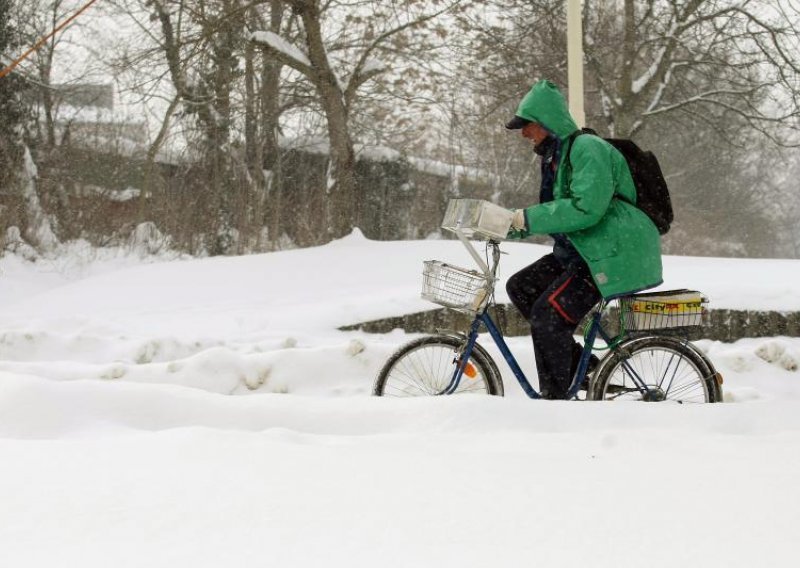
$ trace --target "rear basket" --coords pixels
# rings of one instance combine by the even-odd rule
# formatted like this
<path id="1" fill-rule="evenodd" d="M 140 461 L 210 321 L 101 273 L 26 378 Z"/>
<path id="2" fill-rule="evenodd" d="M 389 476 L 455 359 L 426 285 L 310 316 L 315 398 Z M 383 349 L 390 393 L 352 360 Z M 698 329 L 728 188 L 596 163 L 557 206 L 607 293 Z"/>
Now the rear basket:
<path id="1" fill-rule="evenodd" d="M 702 326 L 707 313 L 706 306 L 709 300 L 700 292 L 688 290 L 674 290 L 626 296 L 619 298 L 620 316 L 625 329 L 635 331 Z"/>

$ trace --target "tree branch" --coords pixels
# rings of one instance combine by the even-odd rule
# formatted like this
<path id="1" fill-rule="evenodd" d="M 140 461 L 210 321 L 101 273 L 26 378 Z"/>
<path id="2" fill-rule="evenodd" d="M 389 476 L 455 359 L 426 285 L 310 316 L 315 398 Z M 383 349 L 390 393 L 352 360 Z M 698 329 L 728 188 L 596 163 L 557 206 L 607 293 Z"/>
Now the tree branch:
<path id="1" fill-rule="evenodd" d="M 275 33 L 267 31 L 262 31 L 258 32 L 254 32 L 250 35 L 249 40 L 260 46 L 264 52 L 281 63 L 296 70 L 305 76 L 315 84 L 318 80 L 317 73 L 306 56 L 296 48 Z M 289 49 L 282 48 L 279 42 L 282 42 L 289 46 L 298 52 L 293 54 Z"/>
<path id="2" fill-rule="evenodd" d="M 451 10 L 462 1 L 456 0 L 440 10 L 409 21 L 394 28 L 386 31 L 377 36 L 367 48 L 363 51 L 356 64 L 345 89 L 344 95 L 346 104 L 349 108 L 357 90 L 360 86 L 373 77 L 381 73 L 384 69 L 377 69 L 368 73 L 362 73 L 362 70 L 373 52 L 386 41 L 392 37 L 402 32 L 419 26 L 438 17 Z"/>

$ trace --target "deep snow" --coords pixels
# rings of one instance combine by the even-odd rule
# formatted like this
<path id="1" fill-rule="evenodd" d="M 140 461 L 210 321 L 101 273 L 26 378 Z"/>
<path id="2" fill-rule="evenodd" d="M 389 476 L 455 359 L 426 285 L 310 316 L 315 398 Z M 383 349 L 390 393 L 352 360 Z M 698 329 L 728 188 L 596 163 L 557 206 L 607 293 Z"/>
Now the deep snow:
<path id="1" fill-rule="evenodd" d="M 0 566 L 377 566 L 791 566 L 796 562 L 795 528 L 800 518 L 800 411 L 800 340 L 792 338 L 749 339 L 732 344 L 699 341 L 725 376 L 726 404 L 697 406 L 529 401 L 501 363 L 508 397 L 449 397 L 406 401 L 368 397 L 372 379 L 390 353 L 411 337 L 398 330 L 385 335 L 336 331 L 337 326 L 429 308 L 419 297 L 421 262 L 432 257 L 469 267 L 471 261 L 457 241 L 376 243 L 356 234 L 323 247 L 244 257 L 190 260 L 167 257 L 142 259 L 112 251 L 87 251 L 33 264 L 6 255 L 0 265 Z M 800 262 L 668 257 L 665 288 L 685 287 L 703 290 L 717 307 L 797 310 L 800 301 L 789 285 L 800 277 Z M 546 251 L 543 246 L 505 244 L 502 272 L 505 277 Z M 529 339 L 516 337 L 510 343 L 529 374 L 533 375 Z"/>

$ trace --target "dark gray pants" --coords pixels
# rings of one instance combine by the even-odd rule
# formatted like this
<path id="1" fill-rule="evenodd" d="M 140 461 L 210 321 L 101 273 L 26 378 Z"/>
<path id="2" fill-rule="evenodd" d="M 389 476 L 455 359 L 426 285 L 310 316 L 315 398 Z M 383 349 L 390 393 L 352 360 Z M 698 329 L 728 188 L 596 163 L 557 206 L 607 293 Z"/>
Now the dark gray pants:
<path id="1" fill-rule="evenodd" d="M 601 298 L 585 263 L 578 263 L 566 270 L 551 253 L 510 277 L 506 285 L 507 292 L 513 304 L 530 323 L 540 390 L 544 399 L 565 399 L 572 379 L 573 370 L 582 348 L 573 338 L 575 327 Z"/>

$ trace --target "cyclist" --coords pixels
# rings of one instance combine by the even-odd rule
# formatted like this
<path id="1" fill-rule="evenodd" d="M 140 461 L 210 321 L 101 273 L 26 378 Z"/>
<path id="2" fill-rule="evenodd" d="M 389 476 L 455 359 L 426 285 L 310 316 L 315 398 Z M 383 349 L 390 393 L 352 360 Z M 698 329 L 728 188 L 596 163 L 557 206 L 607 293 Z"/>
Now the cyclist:
<path id="1" fill-rule="evenodd" d="M 548 399 L 565 399 L 582 349 L 573 337 L 574 328 L 600 299 L 657 286 L 663 281 L 659 232 L 648 216 L 635 207 L 636 192 L 626 160 L 613 146 L 598 136 L 584 135 L 570 138 L 579 129 L 570 114 L 564 97 L 553 83 L 543 80 L 536 83 L 522 99 L 514 116 L 505 126 L 510 130 L 520 130 L 523 137 L 533 143 L 535 152 L 541 157 L 541 181 L 539 204 L 515 211 L 508 238 L 517 239 L 536 234 L 549 234 L 554 240 L 553 251 L 509 278 L 506 288 L 511 301 L 530 323 L 541 395 Z"/>

